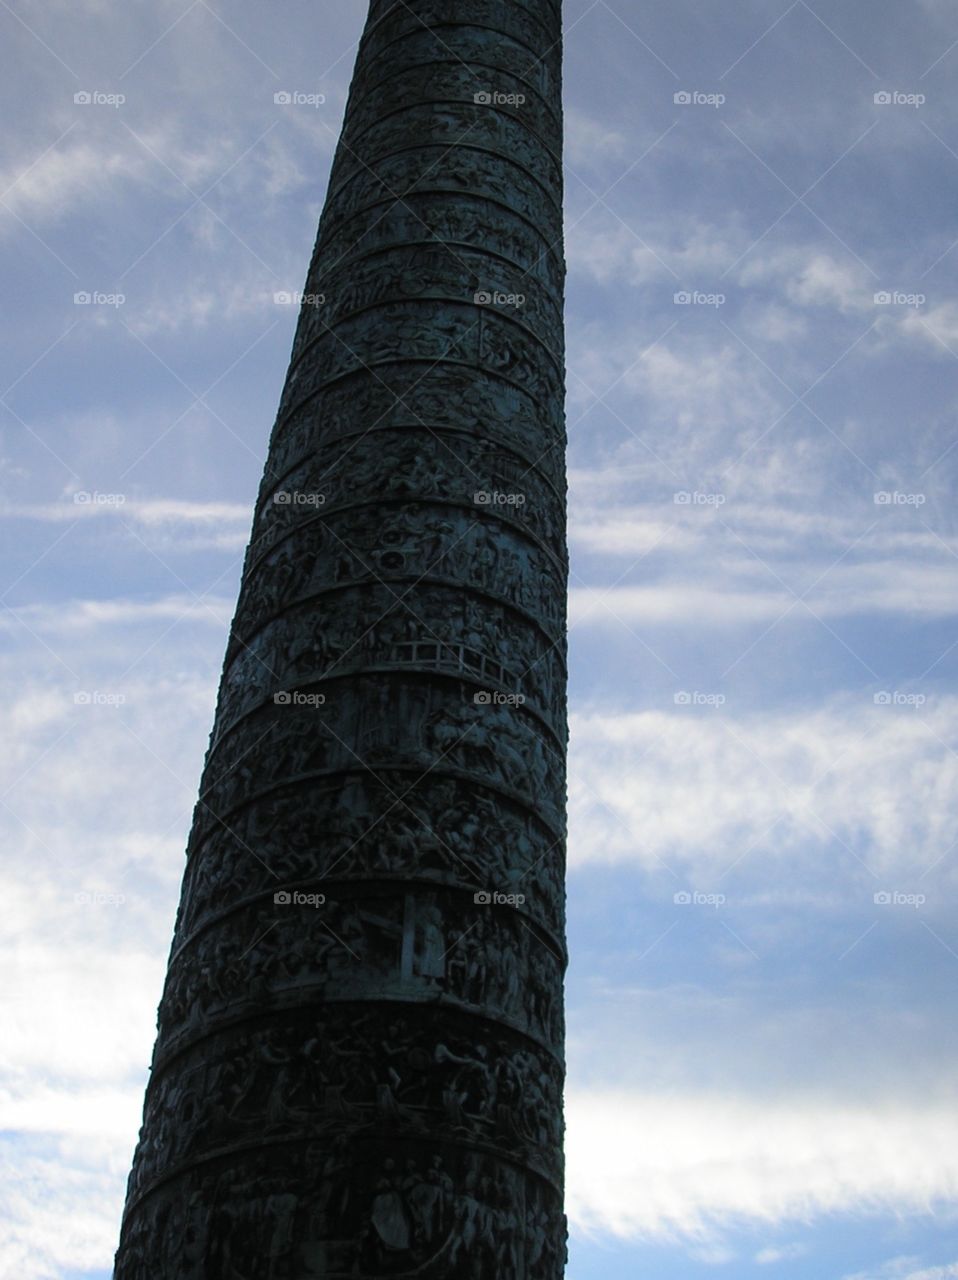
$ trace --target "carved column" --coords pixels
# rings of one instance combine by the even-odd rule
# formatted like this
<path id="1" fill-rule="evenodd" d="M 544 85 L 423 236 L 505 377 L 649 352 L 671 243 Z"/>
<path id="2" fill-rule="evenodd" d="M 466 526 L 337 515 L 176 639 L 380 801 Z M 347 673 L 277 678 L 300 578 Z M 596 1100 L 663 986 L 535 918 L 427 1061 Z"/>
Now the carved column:
<path id="1" fill-rule="evenodd" d="M 116 1280 L 219 1280 L 402 1276 L 560 1280 L 565 1258 L 562 1152 L 566 597 L 561 208 L 560 7 L 550 0 L 373 0 L 362 43 L 254 521 L 193 828 L 140 1137 L 129 1183 Z"/>

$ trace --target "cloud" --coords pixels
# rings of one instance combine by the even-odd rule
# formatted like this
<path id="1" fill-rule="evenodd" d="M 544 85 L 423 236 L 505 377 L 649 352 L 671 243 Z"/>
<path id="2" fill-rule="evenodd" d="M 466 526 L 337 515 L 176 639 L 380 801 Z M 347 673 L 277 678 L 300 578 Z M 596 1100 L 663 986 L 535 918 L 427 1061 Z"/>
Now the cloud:
<path id="1" fill-rule="evenodd" d="M 574 865 L 630 863 L 652 870 L 661 861 L 692 874 L 715 877 L 746 857 L 763 865 L 798 859 L 804 876 L 813 882 L 830 861 L 835 880 L 834 851 L 859 875 L 863 864 L 874 874 L 918 875 L 953 845 L 951 798 L 958 783 L 958 699 L 947 696 L 922 707 L 876 706 L 864 691 L 857 702 L 847 696 L 808 712 L 795 709 L 737 714 L 731 706 L 683 706 L 629 713 L 577 712 L 571 722 L 570 854 Z"/>
<path id="2" fill-rule="evenodd" d="M 833 567 L 828 560 L 821 565 L 822 581 L 811 587 L 802 604 L 800 590 L 776 581 L 775 573 L 742 556 L 732 563 L 723 565 L 718 573 L 701 573 L 698 580 L 688 578 L 689 570 L 646 586 L 574 587 L 570 593 L 570 623 L 576 627 L 653 626 L 688 623 L 692 620 L 727 629 L 785 620 L 785 614 L 799 620 L 887 614 L 929 619 L 953 617 L 958 611 L 958 570 L 950 563 L 922 565 L 895 560 Z M 647 546 L 668 545 L 668 533 L 656 544 L 647 536 Z"/>
<path id="3" fill-rule="evenodd" d="M 119 705 L 76 704 L 76 683 L 34 639 L 0 661 L 0 680 L 8 726 L 0 754 L 4 796 L 0 812 L 1 839 L 18 856 L 0 868 L 0 944 L 6 957 L 3 991 L 4 1054 L 0 1069 L 0 1195 L 6 1214 L 0 1245 L 0 1272 L 30 1280 L 57 1280 L 65 1274 L 107 1266 L 115 1246 L 125 1183 L 138 1125 L 189 823 L 210 720 L 222 636 L 220 628 L 168 627 L 183 600 L 153 604 L 85 601 L 77 608 L 85 622 L 70 619 L 66 659 L 90 688 L 123 694 Z M 56 610 L 26 610 L 32 622 L 56 643 Z M 164 632 L 162 646 L 144 637 L 144 625 Z"/>
<path id="4" fill-rule="evenodd" d="M 251 517 L 250 509 L 242 503 L 212 502 L 197 502 L 180 499 L 139 499 L 122 495 L 109 495 L 103 500 L 95 494 L 78 490 L 70 495 L 70 501 L 57 504 L 26 504 L 12 505 L 0 510 L 0 518 L 21 518 L 54 522 L 71 522 L 82 519 L 122 516 L 145 525 L 237 522 L 244 521 L 248 524 Z"/>
<path id="5" fill-rule="evenodd" d="M 573 1088 L 567 1095 L 568 1210 L 575 1229 L 627 1238 L 709 1240 L 732 1226 L 777 1226 L 841 1213 L 922 1214 L 958 1200 L 958 1120 L 954 1108 L 894 1103 L 863 1109 L 852 1096 L 842 1105 L 790 1096 L 773 1102 L 720 1094 L 696 1095 L 597 1089 L 585 1092 Z M 952 1270 L 914 1273 L 908 1280 L 937 1280 L 955 1274 Z"/>
<path id="6" fill-rule="evenodd" d="M 782 1246 L 773 1246 L 764 1248 L 758 1251 L 755 1256 L 755 1262 L 760 1265 L 773 1265 L 778 1262 L 795 1260 L 805 1255 L 807 1247 L 797 1243 L 793 1243 Z"/>
<path id="7" fill-rule="evenodd" d="M 900 1257 L 889 1261 L 877 1269 L 857 1272 L 853 1275 L 846 1275 L 842 1280 L 951 1280 L 958 1275 L 958 1262 L 942 1265 L 922 1266 L 916 1257 Z"/>
<path id="8" fill-rule="evenodd" d="M 49 636 L 58 632 L 72 632 L 97 629 L 106 634 L 105 639 L 114 654 L 116 637 L 108 634 L 111 626 L 127 625 L 132 627 L 165 622 L 198 623 L 224 631 L 233 615 L 235 602 L 232 598 L 181 594 L 146 600 L 115 598 L 100 599 L 63 599 L 58 604 L 37 604 L 20 606 L 0 616 L 0 629 L 22 634 L 21 623 L 25 623 L 32 632 Z M 130 644 L 127 636 L 118 643 L 122 646 Z"/>

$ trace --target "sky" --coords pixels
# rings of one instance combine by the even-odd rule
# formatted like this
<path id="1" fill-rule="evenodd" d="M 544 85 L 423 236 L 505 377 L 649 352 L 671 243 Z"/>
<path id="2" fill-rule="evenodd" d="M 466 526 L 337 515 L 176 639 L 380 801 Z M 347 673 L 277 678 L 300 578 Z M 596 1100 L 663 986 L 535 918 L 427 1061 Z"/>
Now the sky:
<path id="1" fill-rule="evenodd" d="M 954 820 L 958 762 L 958 295 L 958 9 L 943 0 L 568 0 L 565 6 L 571 705 L 567 1140 L 570 1280 L 780 1276 L 788 1280 L 947 1280 L 958 1275 L 958 835 Z M 276 297 L 302 288 L 365 9 L 364 1 L 0 0 L 4 134 L 0 147 L 0 440 L 2 763 L 0 1146 L 0 1273 L 24 1280 L 106 1280 L 140 1113 L 190 820 L 255 495 L 291 345 L 297 310 Z"/>

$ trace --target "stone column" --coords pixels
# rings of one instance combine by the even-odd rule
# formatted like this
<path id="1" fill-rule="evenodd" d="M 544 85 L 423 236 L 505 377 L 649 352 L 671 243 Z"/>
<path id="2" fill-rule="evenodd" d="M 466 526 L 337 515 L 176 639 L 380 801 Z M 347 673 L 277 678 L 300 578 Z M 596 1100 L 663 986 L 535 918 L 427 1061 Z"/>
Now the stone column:
<path id="1" fill-rule="evenodd" d="M 372 0 L 253 525 L 192 832 L 138 1148 L 130 1178 L 115 1280 L 248 1280 L 405 1276 L 487 1280 L 560 1280 L 565 1262 L 562 1155 L 566 585 L 562 297 L 560 9 L 552 0 Z"/>

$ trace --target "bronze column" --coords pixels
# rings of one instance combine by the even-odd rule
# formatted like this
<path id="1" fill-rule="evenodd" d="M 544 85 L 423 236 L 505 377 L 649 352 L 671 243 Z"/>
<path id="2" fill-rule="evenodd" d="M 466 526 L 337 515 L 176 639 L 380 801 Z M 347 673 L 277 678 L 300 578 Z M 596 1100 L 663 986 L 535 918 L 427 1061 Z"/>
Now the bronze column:
<path id="1" fill-rule="evenodd" d="M 401 1276 L 560 1280 L 565 1260 L 562 1144 L 565 776 L 565 530 L 560 6 L 550 0 L 373 0 L 367 21 L 256 511 L 191 838 L 139 1142 L 129 1185 L 115 1280 L 269 1280 Z"/>

